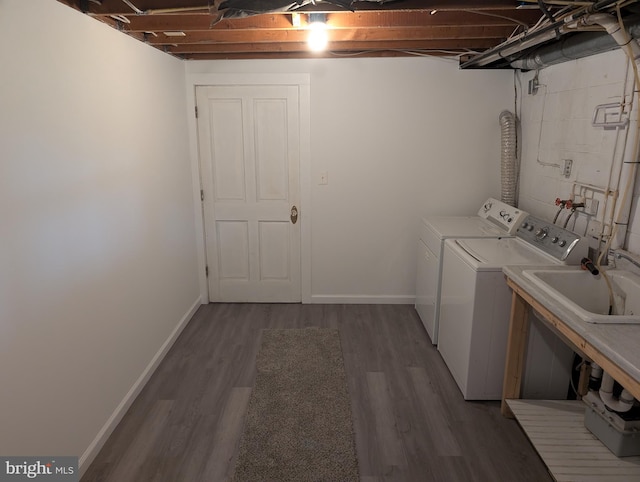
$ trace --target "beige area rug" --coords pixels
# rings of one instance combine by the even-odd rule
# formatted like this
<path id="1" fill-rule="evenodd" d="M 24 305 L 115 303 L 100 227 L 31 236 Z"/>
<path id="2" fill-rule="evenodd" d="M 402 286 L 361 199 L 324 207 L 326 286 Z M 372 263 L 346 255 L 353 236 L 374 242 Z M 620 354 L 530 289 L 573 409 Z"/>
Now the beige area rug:
<path id="1" fill-rule="evenodd" d="M 238 482 L 253 481 L 338 481 L 343 482 L 358 481 L 358 470 L 349 397 L 338 330 L 332 329 L 293 329 L 263 330 L 261 347 L 257 359 L 257 376 L 248 407 L 248 411 L 233 480 Z"/>

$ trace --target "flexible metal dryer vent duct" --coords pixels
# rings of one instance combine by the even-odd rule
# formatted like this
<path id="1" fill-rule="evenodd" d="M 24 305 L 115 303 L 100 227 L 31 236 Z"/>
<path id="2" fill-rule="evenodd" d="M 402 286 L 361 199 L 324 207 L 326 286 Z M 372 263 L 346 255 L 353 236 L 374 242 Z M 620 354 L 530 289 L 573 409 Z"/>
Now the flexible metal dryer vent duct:
<path id="1" fill-rule="evenodd" d="M 619 48 L 619 46 L 608 32 L 586 32 L 572 35 L 551 44 L 538 48 L 524 57 L 511 62 L 510 66 L 515 69 L 530 70 L 536 70 L 567 61 L 573 60 Z M 629 35 L 634 39 L 640 38 L 640 17 L 635 17 L 630 21 L 625 23 Z"/>
<path id="2" fill-rule="evenodd" d="M 512 206 L 516 206 L 517 182 L 516 148 L 517 144 L 516 133 L 516 119 L 514 114 L 506 110 L 500 113 L 499 117 L 501 129 L 501 201 Z"/>

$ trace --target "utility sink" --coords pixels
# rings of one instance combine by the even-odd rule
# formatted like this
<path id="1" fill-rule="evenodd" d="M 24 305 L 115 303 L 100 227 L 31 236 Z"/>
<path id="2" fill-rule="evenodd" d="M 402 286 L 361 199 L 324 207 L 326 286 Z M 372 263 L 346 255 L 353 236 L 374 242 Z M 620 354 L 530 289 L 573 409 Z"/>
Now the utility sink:
<path id="1" fill-rule="evenodd" d="M 569 309 L 585 322 L 611 324 L 640 324 L 640 276 L 625 270 L 611 270 L 607 271 L 613 290 L 613 307 L 610 315 L 610 294 L 603 273 L 595 276 L 589 272 L 578 268 L 573 270 L 569 269 L 528 269 L 523 271 L 523 275 L 531 281 L 539 288 L 563 306 Z"/>

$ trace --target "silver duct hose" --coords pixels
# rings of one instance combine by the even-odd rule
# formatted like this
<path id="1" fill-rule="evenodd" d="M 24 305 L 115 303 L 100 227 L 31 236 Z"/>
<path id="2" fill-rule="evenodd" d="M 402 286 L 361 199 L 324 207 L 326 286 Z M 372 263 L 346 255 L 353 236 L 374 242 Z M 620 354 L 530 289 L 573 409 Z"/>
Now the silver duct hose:
<path id="1" fill-rule="evenodd" d="M 556 64 L 605 52 L 619 48 L 621 44 L 608 32 L 591 32 L 579 33 L 565 37 L 560 41 L 541 47 L 521 58 L 511 61 L 510 66 L 515 69 L 530 70 L 538 70 Z M 628 35 L 635 39 L 640 39 L 640 20 L 635 16 L 631 23 L 626 26 Z M 601 21 L 605 19 L 616 24 L 615 18 L 608 15 L 602 16 L 593 14 L 580 21 L 588 24 L 589 18 Z M 626 45 L 626 38 L 621 45 Z"/>
<path id="2" fill-rule="evenodd" d="M 517 186 L 517 175 L 516 150 L 517 146 L 516 129 L 516 119 L 514 114 L 506 110 L 501 112 L 499 117 L 501 128 L 501 201 L 512 206 L 516 206 Z"/>

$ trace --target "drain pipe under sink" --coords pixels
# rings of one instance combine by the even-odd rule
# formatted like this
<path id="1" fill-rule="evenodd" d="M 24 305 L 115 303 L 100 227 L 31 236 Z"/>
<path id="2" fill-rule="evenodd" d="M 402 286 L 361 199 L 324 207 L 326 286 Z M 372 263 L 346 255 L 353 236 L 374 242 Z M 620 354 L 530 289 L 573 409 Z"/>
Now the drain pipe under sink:
<path id="1" fill-rule="evenodd" d="M 629 411 L 633 407 L 634 401 L 634 397 L 625 389 L 623 389 L 619 397 L 615 398 L 613 394 L 614 379 L 607 373 L 603 372 L 602 380 L 599 392 L 600 397 L 603 403 L 611 410 L 621 413 Z"/>

